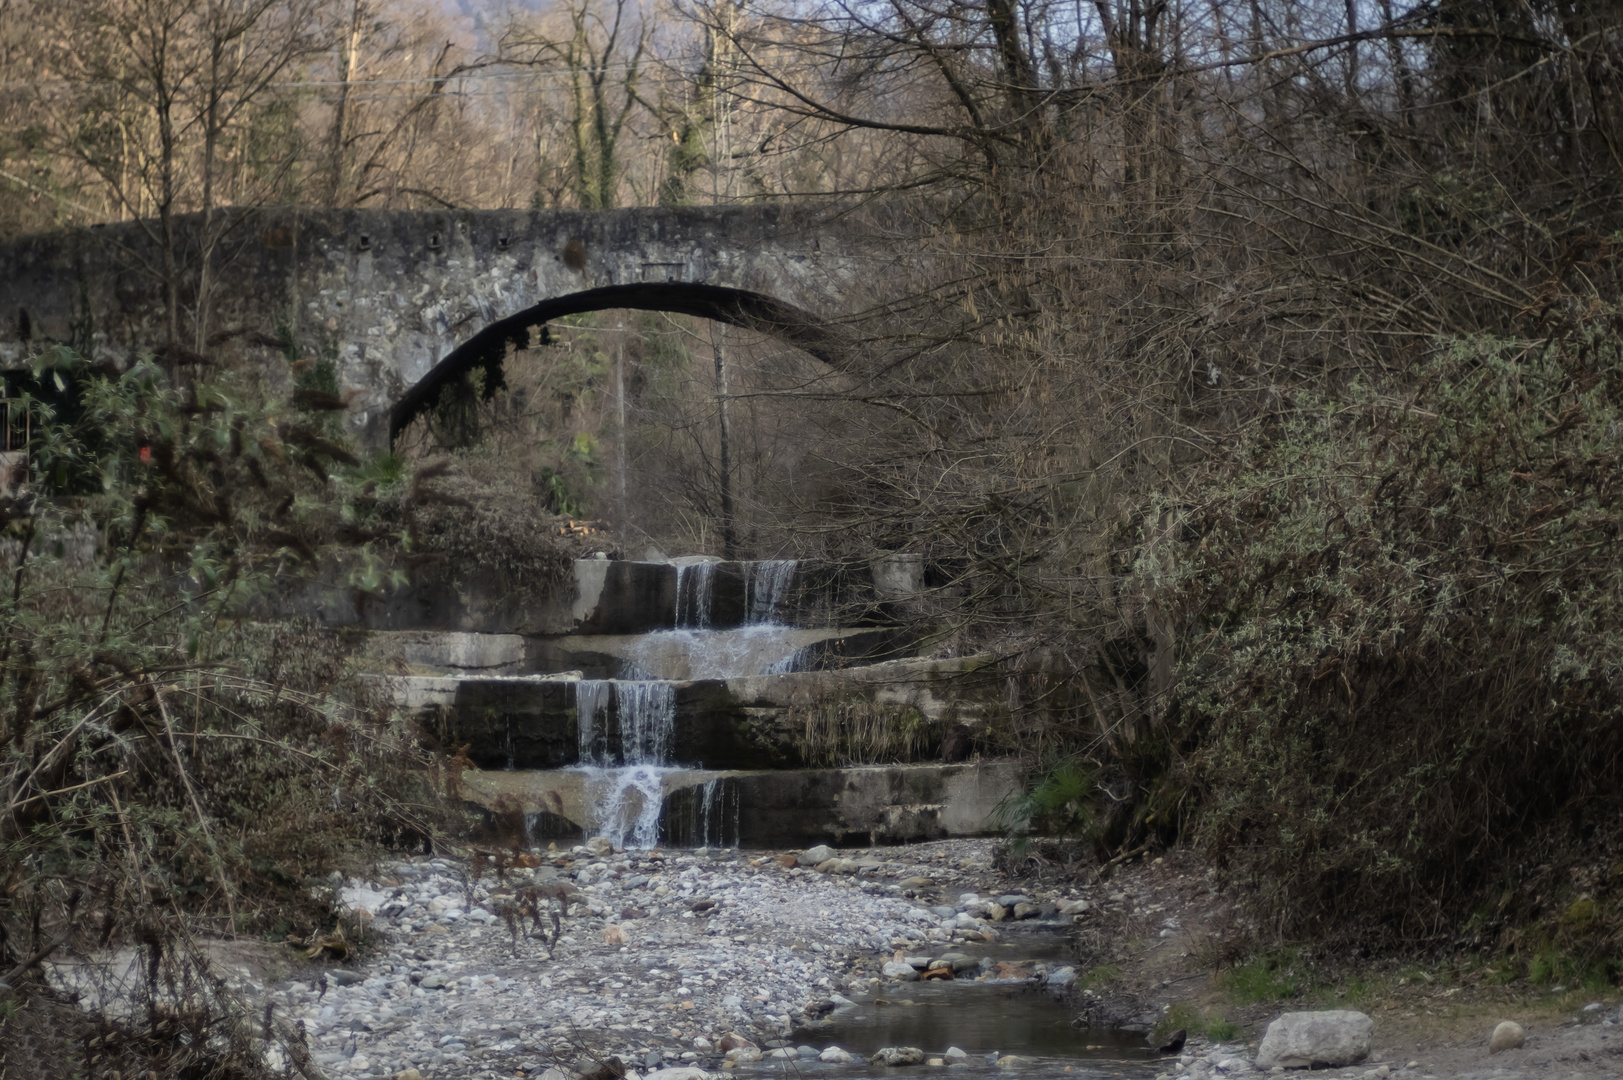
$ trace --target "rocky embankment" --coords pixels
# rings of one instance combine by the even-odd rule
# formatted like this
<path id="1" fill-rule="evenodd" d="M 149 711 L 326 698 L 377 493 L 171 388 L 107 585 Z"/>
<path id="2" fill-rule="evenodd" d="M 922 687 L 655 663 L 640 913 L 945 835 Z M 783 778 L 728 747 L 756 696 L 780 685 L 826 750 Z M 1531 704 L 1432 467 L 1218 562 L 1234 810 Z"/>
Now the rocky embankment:
<path id="1" fill-rule="evenodd" d="M 542 866 L 471 878 L 466 861 L 439 858 L 398 862 L 373 881 L 353 881 L 341 891 L 350 905 L 367 914 L 379 943 L 370 955 L 269 991 L 281 1015 L 303 1022 L 314 1061 L 327 1072 L 355 1077 L 393 1077 L 411 1067 L 424 1076 L 513 1076 L 560 1065 L 584 1070 L 612 1054 L 643 1070 L 688 1063 L 711 1067 L 803 1055 L 790 1036 L 843 1007 L 851 994 L 886 978 L 957 978 L 1022 978 L 1063 991 L 1076 977 L 1064 963 L 997 969 L 954 948 L 996 939 L 1009 919 L 1057 915 L 1076 898 L 982 893 L 994 880 L 987 841 L 952 841 L 903 849 L 774 856 L 736 852 L 613 852 L 603 843 L 552 854 Z"/>

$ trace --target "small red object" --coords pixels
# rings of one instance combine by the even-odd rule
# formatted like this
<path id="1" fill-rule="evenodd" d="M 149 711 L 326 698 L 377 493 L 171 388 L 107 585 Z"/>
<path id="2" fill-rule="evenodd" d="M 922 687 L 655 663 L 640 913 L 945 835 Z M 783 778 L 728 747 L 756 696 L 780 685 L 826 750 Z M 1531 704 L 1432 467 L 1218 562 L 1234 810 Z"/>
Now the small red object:
<path id="1" fill-rule="evenodd" d="M 151 446 L 140 446 L 138 453 L 140 462 L 145 463 L 150 463 L 151 459 Z"/>

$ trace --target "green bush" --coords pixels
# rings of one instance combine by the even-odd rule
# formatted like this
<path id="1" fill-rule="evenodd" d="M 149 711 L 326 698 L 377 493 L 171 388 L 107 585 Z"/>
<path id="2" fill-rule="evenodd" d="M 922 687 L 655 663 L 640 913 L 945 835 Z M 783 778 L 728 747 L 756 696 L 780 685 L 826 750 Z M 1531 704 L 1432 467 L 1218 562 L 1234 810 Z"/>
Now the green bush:
<path id="1" fill-rule="evenodd" d="M 1275 421 L 1248 434 L 1196 505 L 1168 508 L 1179 526 L 1144 550 L 1135 573 L 1151 603 L 1176 613 L 1182 628 L 1178 685 L 1168 718 L 1183 752 L 1175 767 L 1201 798 L 1194 835 L 1214 859 L 1257 887 L 1263 915 L 1284 933 L 1344 933 L 1437 941 L 1454 935 L 1492 882 L 1525 880 L 1522 863 L 1536 837 L 1581 836 L 1618 812 L 1623 746 L 1623 558 L 1623 317 L 1606 310 L 1537 340 L 1469 339 L 1444 347 L 1397 392 L 1359 382 L 1338 397 L 1284 402 Z"/>

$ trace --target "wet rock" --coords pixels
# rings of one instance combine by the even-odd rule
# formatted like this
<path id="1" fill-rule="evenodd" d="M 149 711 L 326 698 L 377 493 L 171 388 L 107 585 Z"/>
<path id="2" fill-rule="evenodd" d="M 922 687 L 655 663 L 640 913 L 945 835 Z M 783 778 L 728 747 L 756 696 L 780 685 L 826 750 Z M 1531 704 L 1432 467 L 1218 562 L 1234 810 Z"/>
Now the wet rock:
<path id="1" fill-rule="evenodd" d="M 996 1064 L 999 1069 L 1012 1069 L 1024 1067 L 1035 1064 L 1035 1060 L 1029 1057 L 1010 1054 L 999 1057 Z"/>
<path id="2" fill-rule="evenodd" d="M 969 1056 L 966 1052 L 955 1046 L 951 1046 L 944 1052 L 943 1057 L 948 1063 L 954 1063 L 967 1061 Z"/>
<path id="3" fill-rule="evenodd" d="M 422 988 L 426 990 L 431 990 L 442 989 L 446 986 L 448 981 L 445 975 L 438 973 L 431 973 L 424 976 L 418 984 Z"/>
<path id="4" fill-rule="evenodd" d="M 908 1066 L 922 1064 L 926 1057 L 921 1049 L 914 1047 L 886 1047 L 878 1051 L 869 1058 L 870 1063 L 888 1066 Z"/>
<path id="5" fill-rule="evenodd" d="M 1495 1054 L 1523 1046 L 1525 1042 L 1525 1030 L 1520 1024 L 1513 1021 L 1504 1021 L 1497 1025 L 1491 1035 L 1489 1045 L 1489 1054 Z"/>
<path id="6" fill-rule="evenodd" d="M 1373 1024 L 1369 1015 L 1351 1010 L 1329 1010 L 1286 1014 L 1274 1020 L 1268 1027 L 1257 1053 L 1257 1068 L 1269 1069 L 1277 1065 L 1287 1068 L 1322 1066 L 1335 1067 L 1362 1062 L 1370 1052 Z"/>
<path id="7" fill-rule="evenodd" d="M 956 973 L 977 966 L 978 960 L 960 952 L 945 952 L 934 958 L 930 963 L 929 967 L 948 966 Z"/>
<path id="8" fill-rule="evenodd" d="M 1008 909 L 1003 905 L 996 903 L 988 903 L 986 906 L 986 916 L 989 921 L 996 922 L 1004 921 L 1008 916 Z"/>
<path id="9" fill-rule="evenodd" d="M 798 856 L 792 853 L 786 853 L 775 856 L 773 861 L 778 865 L 785 868 L 790 868 L 799 865 Z"/>
<path id="10" fill-rule="evenodd" d="M 853 1061 L 853 1055 L 838 1046 L 831 1046 L 818 1055 L 818 1060 L 828 1063 L 844 1064 Z"/>
<path id="11" fill-rule="evenodd" d="M 920 976 L 921 981 L 949 981 L 954 979 L 954 973 L 951 967 L 946 965 L 928 967 Z"/>
<path id="12" fill-rule="evenodd" d="M 837 858 L 834 850 L 826 845 L 817 845 L 801 853 L 798 858 L 798 865 L 817 867 L 824 863 Z"/>
<path id="13" fill-rule="evenodd" d="M 719 1040 L 718 1047 L 724 1053 L 740 1048 L 757 1049 L 757 1044 L 744 1036 L 733 1031 L 729 1031 Z"/>
<path id="14" fill-rule="evenodd" d="M 1054 970 L 1047 975 L 1044 980 L 1044 985 L 1051 990 L 1067 990 L 1077 982 L 1077 974 L 1074 968 L 1069 966 L 1065 966 Z"/>
<path id="15" fill-rule="evenodd" d="M 1015 920 L 1024 920 L 1037 917 L 1041 914 L 1041 905 L 1025 902 L 1013 906 L 1012 913 Z"/>
<path id="16" fill-rule="evenodd" d="M 761 1061 L 763 1057 L 762 1051 L 754 1047 L 741 1047 L 727 1051 L 724 1056 L 726 1061 L 736 1063 L 752 1063 Z"/>
<path id="17" fill-rule="evenodd" d="M 912 876 L 902 880 L 897 884 L 903 889 L 928 889 L 936 887 L 935 880 L 925 876 Z"/>
<path id="18" fill-rule="evenodd" d="M 1003 894 L 996 898 L 996 903 L 1003 907 L 1011 909 L 1023 903 L 1030 903 L 1032 899 L 1024 894 Z"/>
<path id="19" fill-rule="evenodd" d="M 711 1052 L 715 1047 L 711 1040 L 703 1036 L 697 1036 L 692 1042 L 694 1049 L 700 1052 Z"/>
<path id="20" fill-rule="evenodd" d="M 781 1047 L 772 1050 L 765 1055 L 766 1058 L 772 1060 L 794 1060 L 800 1056 L 798 1049 L 791 1047 Z"/>
<path id="21" fill-rule="evenodd" d="M 917 969 L 910 963 L 894 961 L 887 961 L 882 968 L 882 975 L 884 979 L 900 981 L 917 981 L 920 977 Z"/>
<path id="22" fill-rule="evenodd" d="M 592 854 L 601 857 L 611 854 L 614 850 L 612 842 L 607 837 L 597 836 L 588 840 L 585 845 L 586 849 Z"/>

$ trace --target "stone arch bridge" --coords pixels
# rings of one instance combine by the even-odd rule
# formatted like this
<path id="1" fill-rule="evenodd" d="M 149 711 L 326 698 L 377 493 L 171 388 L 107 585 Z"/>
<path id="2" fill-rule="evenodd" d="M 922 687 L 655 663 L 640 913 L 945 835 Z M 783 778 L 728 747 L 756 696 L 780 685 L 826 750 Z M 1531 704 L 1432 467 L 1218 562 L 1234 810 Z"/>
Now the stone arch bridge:
<path id="1" fill-rule="evenodd" d="M 899 244 L 869 215 L 859 224 L 835 210 L 788 204 L 771 206 L 631 209 L 604 211 L 236 211 L 212 258 L 207 322 L 212 352 L 227 362 L 262 364 L 273 382 L 288 378 L 287 348 L 335 361 L 340 388 L 354 398 L 347 418 L 362 446 L 381 448 L 436 388 L 514 343 L 523 344 L 530 329 L 567 314 L 610 308 L 668 309 L 772 333 L 831 362 L 838 359 L 841 323 L 881 302 L 880 283 L 894 280 Z M 67 342 L 93 358 L 123 364 L 141 350 L 158 347 L 167 337 L 163 249 L 154 238 L 156 222 L 128 222 L 27 236 L 0 244 L 0 366 L 11 367 L 44 341 Z M 184 340 L 195 342 L 201 219 L 194 214 L 175 219 Z"/>

